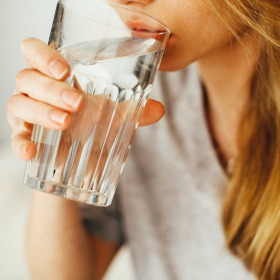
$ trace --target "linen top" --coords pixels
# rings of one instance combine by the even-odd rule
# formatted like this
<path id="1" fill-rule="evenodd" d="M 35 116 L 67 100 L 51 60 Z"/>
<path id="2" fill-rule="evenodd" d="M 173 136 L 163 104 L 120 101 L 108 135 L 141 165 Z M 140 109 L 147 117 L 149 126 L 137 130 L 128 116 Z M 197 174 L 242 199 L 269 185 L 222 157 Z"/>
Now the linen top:
<path id="1" fill-rule="evenodd" d="M 247 280 L 257 279 L 244 266 L 241 261 L 231 254 L 225 247 L 225 240 L 221 222 L 221 215 L 223 200 L 227 191 L 229 181 L 221 166 L 213 146 L 205 117 L 201 83 L 195 64 L 179 71 L 166 73 L 158 73 L 153 89 L 152 98 L 162 101 L 166 108 L 166 114 L 158 123 L 150 126 L 138 128 L 121 179 L 111 206 L 104 208 L 82 205 L 82 212 L 85 224 L 89 232 L 106 239 L 119 243 L 127 242 L 131 248 L 137 279 L 142 280 Z"/>

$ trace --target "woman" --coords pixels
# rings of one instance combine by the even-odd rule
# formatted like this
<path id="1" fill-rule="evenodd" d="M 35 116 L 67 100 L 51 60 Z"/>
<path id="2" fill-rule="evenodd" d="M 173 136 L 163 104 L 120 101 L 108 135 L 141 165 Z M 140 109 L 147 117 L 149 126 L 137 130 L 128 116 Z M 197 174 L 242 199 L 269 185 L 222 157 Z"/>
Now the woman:
<path id="1" fill-rule="evenodd" d="M 159 123 L 138 133 L 134 143 L 129 162 L 126 166 L 122 183 L 112 206 L 107 209 L 91 208 L 83 212 L 85 228 L 82 224 L 79 208 L 74 202 L 35 193 L 27 231 L 27 249 L 30 268 L 35 279 L 100 279 L 110 261 L 125 238 L 132 249 L 137 276 L 142 279 L 254 279 L 254 275 L 261 280 L 280 279 L 279 259 L 280 239 L 280 187 L 280 78 L 280 2 L 268 0 L 176 0 L 137 0 L 133 1 L 119 0 L 115 1 L 138 9 L 160 20 L 170 28 L 171 35 L 160 69 L 164 71 L 177 71 L 173 73 L 160 73 L 154 88 L 166 106 L 166 118 Z M 19 73 L 16 82 L 16 93 L 10 100 L 8 107 L 8 119 L 13 129 L 12 148 L 23 161 L 32 158 L 35 153 L 35 146 L 29 141 L 33 123 L 37 123 L 52 129 L 65 129 L 72 122 L 70 113 L 80 110 L 83 102 L 79 92 L 70 90 L 62 81 L 69 75 L 69 67 L 57 52 L 36 39 L 26 39 L 22 45 L 23 54 L 30 68 Z M 149 102 L 141 120 L 143 125 L 156 122 L 162 115 L 163 110 L 159 102 Z M 147 139 L 152 139 L 151 144 L 147 146 Z M 223 248 L 225 240 L 229 250 Z M 147 111 L 153 111 L 154 115 L 149 115 Z M 193 62 L 198 66 L 189 65 Z"/>

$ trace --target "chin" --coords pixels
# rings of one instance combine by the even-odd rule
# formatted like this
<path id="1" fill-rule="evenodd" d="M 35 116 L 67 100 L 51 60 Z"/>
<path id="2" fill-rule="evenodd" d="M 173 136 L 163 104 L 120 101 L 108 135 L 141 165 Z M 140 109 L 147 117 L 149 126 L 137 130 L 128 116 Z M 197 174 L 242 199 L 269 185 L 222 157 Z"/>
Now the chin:
<path id="1" fill-rule="evenodd" d="M 178 42 L 177 37 L 172 34 L 169 39 L 167 43 L 165 51 L 163 55 L 161 63 L 159 67 L 159 71 L 166 72 L 173 71 L 177 71 L 182 69 L 188 66 L 191 62 L 192 61 L 186 61 L 185 57 L 182 54 L 182 48 L 178 48 Z"/>
<path id="2" fill-rule="evenodd" d="M 182 69 L 188 66 L 191 62 L 186 62 L 181 60 L 183 59 L 174 58 L 176 57 L 163 56 L 161 63 L 159 67 L 159 71 L 166 72 L 173 71 L 177 71 Z"/>

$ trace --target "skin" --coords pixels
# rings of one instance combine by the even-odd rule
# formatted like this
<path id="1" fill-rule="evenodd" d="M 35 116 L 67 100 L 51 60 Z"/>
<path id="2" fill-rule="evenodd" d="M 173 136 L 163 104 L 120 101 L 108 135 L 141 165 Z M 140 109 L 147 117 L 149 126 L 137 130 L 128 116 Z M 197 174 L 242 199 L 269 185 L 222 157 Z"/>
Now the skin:
<path id="1" fill-rule="evenodd" d="M 225 159 L 239 156 L 235 141 L 241 114 L 249 97 L 250 83 L 259 51 L 258 44 L 258 37 L 254 34 L 244 34 L 244 42 L 251 51 L 246 51 L 229 33 L 227 29 L 202 0 L 143 0 L 129 1 L 119 0 L 115 2 L 130 6 L 142 11 L 156 18 L 168 26 L 172 34 L 162 61 L 160 71 L 173 71 L 181 69 L 193 62 L 197 61 L 201 79 L 207 91 L 208 105 L 208 116 L 209 129 L 222 151 Z M 33 279 L 44 280 L 42 275 L 46 275 L 47 279 L 100 279 L 119 247 L 115 244 L 88 236 L 80 222 L 79 211 L 75 202 L 36 192 L 31 209 L 27 232 L 27 254 Z M 74 90 L 63 82 L 69 74 L 69 67 L 64 59 L 53 49 L 37 39 L 29 38 L 22 43 L 22 52 L 29 68 L 21 71 L 16 78 L 16 87 L 15 94 L 10 98 L 8 106 L 8 120 L 13 130 L 12 139 L 12 148 L 15 154 L 22 160 L 28 160 L 35 155 L 36 149 L 30 138 L 34 122 L 53 129 L 66 129 L 71 124 L 71 113 L 81 110 L 84 101 L 79 90 Z M 164 114 L 164 106 L 158 102 L 150 100 L 147 104 L 141 118 L 140 125 L 147 125 L 157 122 Z M 37 255 L 42 251 L 46 252 L 43 258 L 38 259 Z M 58 242 L 57 237 L 63 233 L 63 242 Z M 68 269 L 59 269 L 62 265 L 67 265 Z M 48 237 L 41 241 L 46 232 Z M 52 266 L 52 273 L 47 269 Z"/>

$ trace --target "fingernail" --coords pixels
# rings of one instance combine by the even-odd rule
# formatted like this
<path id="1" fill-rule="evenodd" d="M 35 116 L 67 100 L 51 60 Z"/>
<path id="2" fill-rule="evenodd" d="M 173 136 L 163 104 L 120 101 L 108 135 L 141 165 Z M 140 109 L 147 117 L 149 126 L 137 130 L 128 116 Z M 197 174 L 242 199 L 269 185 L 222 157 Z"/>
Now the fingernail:
<path id="1" fill-rule="evenodd" d="M 76 91 L 66 91 L 62 93 L 62 100 L 68 105 L 76 109 L 80 104 L 83 98 L 83 95 L 80 93 Z"/>
<path id="2" fill-rule="evenodd" d="M 64 63 L 57 59 L 52 61 L 51 61 L 49 65 L 49 70 L 54 77 L 59 80 L 59 79 L 63 78 L 66 73 L 68 72 L 68 68 L 67 67 Z"/>
<path id="3" fill-rule="evenodd" d="M 66 119 L 68 115 L 68 113 L 59 111 L 57 110 L 52 110 L 50 113 L 50 119 L 55 122 L 60 124 L 64 124 Z"/>

